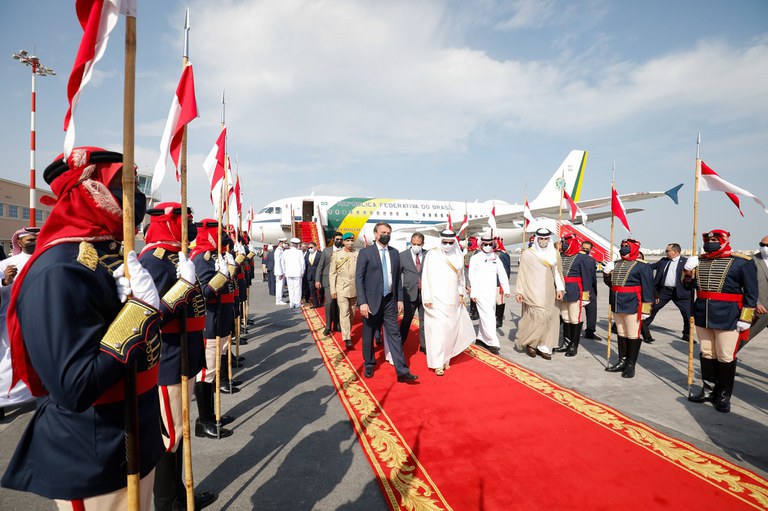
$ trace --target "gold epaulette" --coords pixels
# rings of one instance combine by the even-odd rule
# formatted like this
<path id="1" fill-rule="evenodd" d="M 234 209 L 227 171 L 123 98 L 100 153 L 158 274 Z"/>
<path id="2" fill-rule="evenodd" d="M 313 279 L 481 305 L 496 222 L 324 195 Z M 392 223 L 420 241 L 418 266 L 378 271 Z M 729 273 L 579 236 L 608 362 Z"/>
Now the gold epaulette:
<path id="1" fill-rule="evenodd" d="M 217 272 L 215 276 L 210 280 L 208 284 L 216 293 L 220 293 L 221 291 L 227 283 L 228 277 L 219 272 Z"/>
<path id="2" fill-rule="evenodd" d="M 238 269 L 239 268 L 235 265 L 229 265 L 228 263 L 228 267 L 230 278 L 234 278 Z"/>
<path id="3" fill-rule="evenodd" d="M 250 253 L 246 256 L 250 259 L 253 259 L 254 258 L 256 254 L 253 252 L 248 252 Z"/>
<path id="4" fill-rule="evenodd" d="M 162 302 L 173 312 L 175 312 L 176 307 L 180 304 L 186 303 L 190 294 L 195 290 L 195 285 L 190 283 L 183 279 L 179 279 L 162 298 Z"/>
<path id="5" fill-rule="evenodd" d="M 204 260 L 209 261 L 211 258 L 211 253 L 210 251 L 206 251 L 204 255 Z"/>
<path id="6" fill-rule="evenodd" d="M 83 240 L 79 245 L 79 252 L 77 258 L 77 262 L 78 262 L 92 271 L 95 271 L 99 261 L 99 257 L 94 245 Z"/>
<path id="7" fill-rule="evenodd" d="M 638 259 L 635 261 L 645 264 L 650 264 L 649 262 L 643 259 Z"/>
<path id="8" fill-rule="evenodd" d="M 144 341 L 148 334 L 149 327 L 159 317 L 159 311 L 144 303 L 134 299 L 129 299 L 112 322 L 100 343 L 103 349 L 122 361 L 126 360 L 131 348 L 140 342 Z M 148 359 L 151 364 L 150 355 L 156 364 L 159 357 L 159 345 L 155 356 L 154 349 L 148 351 Z"/>
<path id="9" fill-rule="evenodd" d="M 642 314 L 651 314 L 652 310 L 652 303 L 642 303 Z"/>
<path id="10" fill-rule="evenodd" d="M 752 259 L 752 256 L 746 255 L 747 254 L 735 253 L 730 254 L 734 257 L 750 260 Z"/>
<path id="11" fill-rule="evenodd" d="M 590 292 L 588 291 L 583 291 L 582 294 L 582 301 L 590 301 Z"/>
<path id="12" fill-rule="evenodd" d="M 166 251 L 167 250 L 161 247 L 157 247 L 153 252 L 154 257 L 155 257 L 162 260 L 165 255 Z"/>
<path id="13" fill-rule="evenodd" d="M 235 259 L 235 262 L 239 265 L 240 265 L 245 261 L 246 257 L 244 254 L 240 253 L 239 253 Z"/>
<path id="14" fill-rule="evenodd" d="M 739 320 L 751 323 L 753 320 L 755 312 L 755 308 L 749 307 L 746 307 L 742 308 Z"/>

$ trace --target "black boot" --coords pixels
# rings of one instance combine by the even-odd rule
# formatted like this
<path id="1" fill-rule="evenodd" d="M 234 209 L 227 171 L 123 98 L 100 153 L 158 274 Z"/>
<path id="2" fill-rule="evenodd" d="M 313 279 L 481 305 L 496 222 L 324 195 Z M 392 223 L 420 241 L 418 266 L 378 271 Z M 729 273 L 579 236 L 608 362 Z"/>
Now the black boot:
<path id="1" fill-rule="evenodd" d="M 688 397 L 689 402 L 700 403 L 710 402 L 713 400 L 713 396 L 717 374 L 718 361 L 714 359 L 703 358 L 700 354 L 700 364 L 703 382 L 701 391 L 697 395 Z"/>
<path id="2" fill-rule="evenodd" d="M 736 360 L 728 363 L 718 362 L 717 367 L 717 382 L 713 398 L 715 408 L 718 412 L 727 413 L 730 411 L 730 400 L 732 393 L 734 384 L 736 369 Z"/>
<path id="3" fill-rule="evenodd" d="M 621 375 L 624 378 L 633 378 L 635 374 L 635 367 L 639 353 L 642 340 L 640 339 L 626 339 L 627 345 L 627 360 L 626 365 Z"/>
<path id="4" fill-rule="evenodd" d="M 214 386 L 212 383 L 198 382 L 195 386 L 195 396 L 198 403 L 199 416 L 195 424 L 195 437 L 219 438 L 214 411 L 214 395 L 213 397 Z M 221 438 L 231 436 L 233 432 L 222 427 L 220 431 Z"/>
<path id="5" fill-rule="evenodd" d="M 221 372 L 220 385 L 221 392 L 231 394 L 241 391 L 237 386 L 243 382 L 236 380 L 232 381 L 229 369 L 228 359 L 228 355 L 221 355 Z"/>
<path id="6" fill-rule="evenodd" d="M 173 511 L 175 503 L 177 499 L 177 466 L 176 453 L 168 452 L 164 452 L 157 464 L 155 468 L 155 476 L 153 490 L 153 498 L 155 511 Z"/>
<path id="7" fill-rule="evenodd" d="M 559 343 L 557 347 L 553 348 L 552 352 L 558 353 L 562 353 L 566 352 L 569 348 L 572 342 L 572 325 L 568 323 L 562 322 L 562 335 Z"/>
<path id="8" fill-rule="evenodd" d="M 570 325 L 571 327 L 570 331 L 571 335 L 571 343 L 568 348 L 565 354 L 566 357 L 572 357 L 577 354 L 581 336 L 581 331 L 583 322 L 578 323 Z"/>
<path id="9" fill-rule="evenodd" d="M 618 360 L 616 364 L 606 367 L 604 371 L 611 372 L 622 372 L 626 366 L 627 360 L 627 338 L 620 336 L 617 337 L 618 355 Z"/>

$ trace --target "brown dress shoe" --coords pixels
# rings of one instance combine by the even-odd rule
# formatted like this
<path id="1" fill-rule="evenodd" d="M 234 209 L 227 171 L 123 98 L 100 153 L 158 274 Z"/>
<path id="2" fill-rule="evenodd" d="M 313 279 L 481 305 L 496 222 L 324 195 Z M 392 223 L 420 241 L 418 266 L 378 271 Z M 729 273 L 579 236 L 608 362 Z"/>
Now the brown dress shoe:
<path id="1" fill-rule="evenodd" d="M 526 346 L 526 352 L 530 357 L 535 358 L 537 354 L 537 350 L 530 346 Z"/>

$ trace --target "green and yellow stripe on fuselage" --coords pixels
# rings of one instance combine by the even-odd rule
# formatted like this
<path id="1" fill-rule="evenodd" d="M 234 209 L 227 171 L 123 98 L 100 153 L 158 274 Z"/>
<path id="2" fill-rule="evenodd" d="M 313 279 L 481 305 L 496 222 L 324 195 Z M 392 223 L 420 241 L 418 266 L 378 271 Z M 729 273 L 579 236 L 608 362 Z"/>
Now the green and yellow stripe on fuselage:
<path id="1" fill-rule="evenodd" d="M 326 239 L 330 240 L 334 232 L 338 231 L 344 233 L 351 232 L 357 240 L 365 225 L 370 219 L 373 214 L 382 207 L 394 201 L 396 199 L 384 198 L 345 198 L 328 207 L 327 212 L 327 224 L 325 228 Z"/>

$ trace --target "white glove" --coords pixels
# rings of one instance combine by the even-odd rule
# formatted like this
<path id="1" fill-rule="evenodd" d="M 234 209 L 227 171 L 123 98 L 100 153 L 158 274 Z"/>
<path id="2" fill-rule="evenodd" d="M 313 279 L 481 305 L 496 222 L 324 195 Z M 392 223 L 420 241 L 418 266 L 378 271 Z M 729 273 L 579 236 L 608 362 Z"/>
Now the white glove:
<path id="1" fill-rule="evenodd" d="M 641 314 L 641 318 L 643 321 L 647 320 L 650 316 L 650 314 Z"/>
<path id="2" fill-rule="evenodd" d="M 608 274 L 610 274 L 613 270 L 615 265 L 613 261 L 611 261 L 604 265 L 603 269 L 603 273 L 607 275 Z"/>
<path id="3" fill-rule="evenodd" d="M 177 278 L 180 278 L 193 285 L 196 281 L 196 277 L 195 266 L 193 262 L 187 258 L 187 257 L 183 252 L 179 252 L 179 259 L 176 272 Z"/>
<path id="4" fill-rule="evenodd" d="M 698 256 L 692 255 L 687 260 L 684 266 L 684 270 L 691 271 L 698 267 L 699 263 L 699 259 Z"/>
<path id="5" fill-rule="evenodd" d="M 228 264 L 233 266 L 236 264 L 233 255 L 229 252 L 227 252 L 226 255 L 226 259 Z"/>
<path id="6" fill-rule="evenodd" d="M 238 243 L 235 244 L 235 252 L 239 254 L 247 255 L 246 252 L 245 248 L 243 244 L 238 242 Z"/>
<path id="7" fill-rule="evenodd" d="M 225 261 L 224 256 L 220 255 L 218 259 L 216 260 L 215 265 L 215 269 L 220 273 L 226 277 L 229 277 L 229 272 L 228 267 Z"/>
<path id="8" fill-rule="evenodd" d="M 582 301 L 582 306 L 586 307 L 586 306 L 590 304 L 590 301 L 586 300 L 588 301 Z"/>
<path id="9" fill-rule="evenodd" d="M 126 301 L 128 296 L 132 295 L 137 299 L 142 301 L 157 309 L 160 303 L 160 298 L 153 280 L 150 274 L 139 262 L 135 251 L 130 251 L 127 256 L 127 260 L 130 277 L 130 282 L 125 276 L 125 269 L 123 263 L 118 267 L 113 274 L 117 285 L 118 296 L 122 303 Z"/>
<path id="10" fill-rule="evenodd" d="M 747 330 L 752 326 L 749 322 L 743 321 L 739 320 L 741 321 L 737 321 L 736 328 L 738 332 L 743 332 Z"/>

